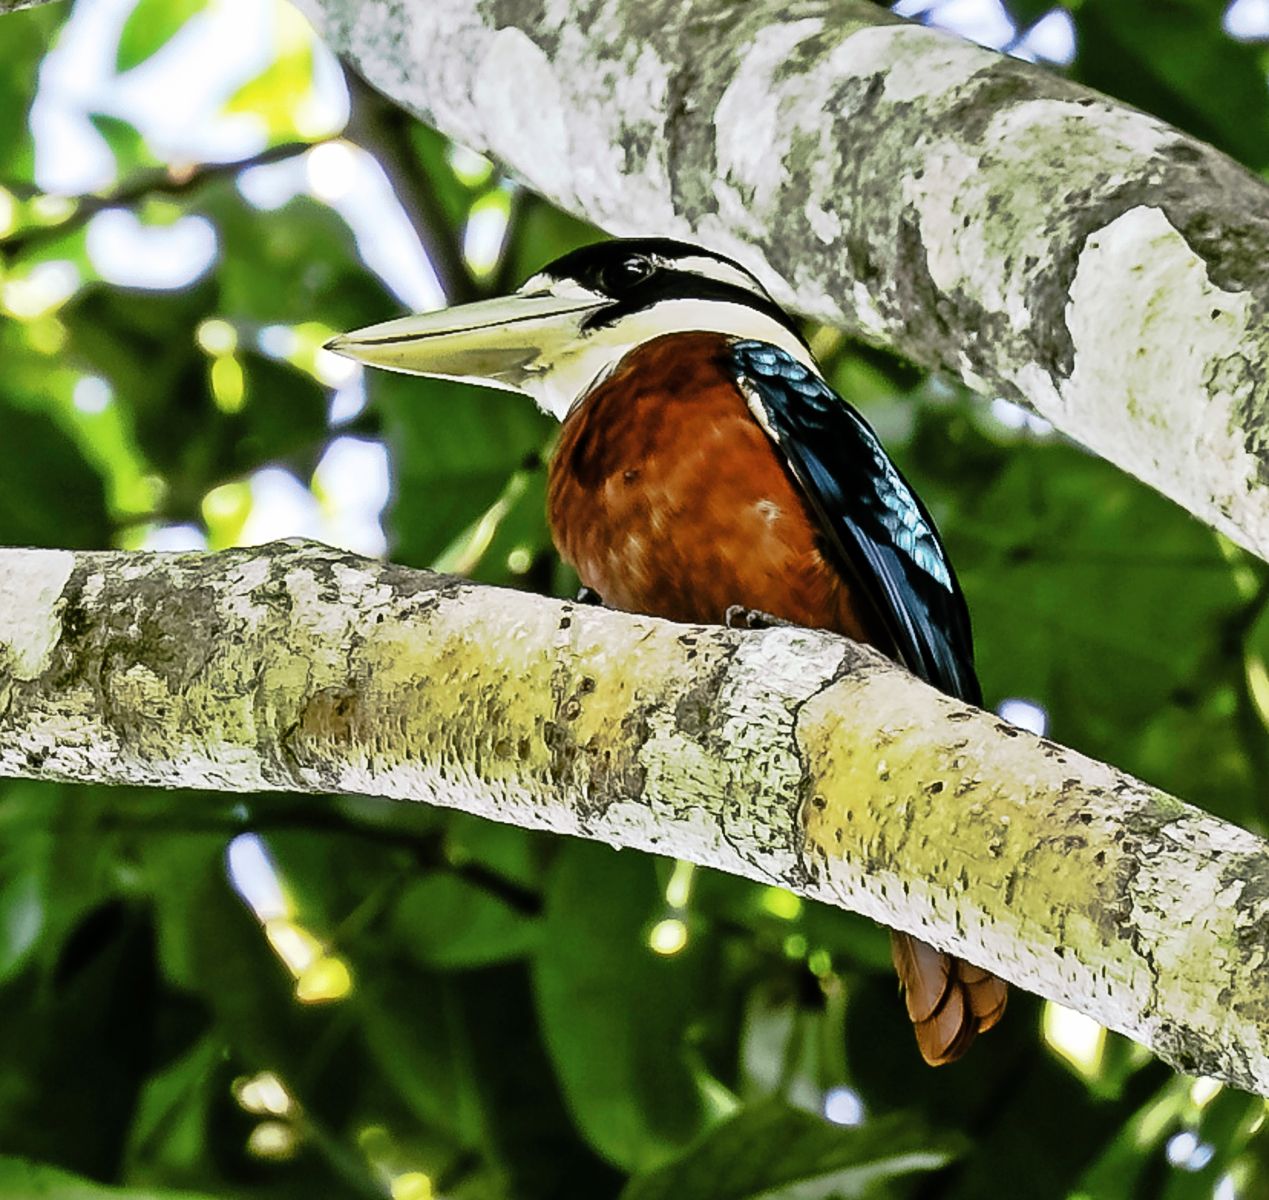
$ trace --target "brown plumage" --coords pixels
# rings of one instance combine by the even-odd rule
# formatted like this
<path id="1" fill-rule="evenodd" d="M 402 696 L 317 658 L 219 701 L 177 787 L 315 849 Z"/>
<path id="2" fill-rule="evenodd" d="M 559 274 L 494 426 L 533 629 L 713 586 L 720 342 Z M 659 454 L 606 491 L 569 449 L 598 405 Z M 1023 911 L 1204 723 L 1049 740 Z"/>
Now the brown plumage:
<path id="1" fill-rule="evenodd" d="M 712 333 L 669 334 L 636 347 L 566 417 L 548 477 L 548 519 L 560 553 L 609 606 L 685 622 L 720 622 L 729 607 L 738 605 L 805 626 L 828 629 L 887 649 L 878 621 L 830 560 L 816 519 L 776 447 L 751 414 L 727 367 L 727 339 Z M 1004 983 L 905 934 L 894 933 L 893 956 L 922 1055 L 933 1066 L 953 1061 L 1002 1016 L 1007 996 Z"/>

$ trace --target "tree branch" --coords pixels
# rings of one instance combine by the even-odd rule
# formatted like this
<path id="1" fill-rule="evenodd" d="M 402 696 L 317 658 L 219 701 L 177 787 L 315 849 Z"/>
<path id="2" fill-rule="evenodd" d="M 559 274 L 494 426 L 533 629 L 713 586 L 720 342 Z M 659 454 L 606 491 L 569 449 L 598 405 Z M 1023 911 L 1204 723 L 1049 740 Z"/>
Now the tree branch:
<path id="1" fill-rule="evenodd" d="M 0 775 L 244 791 L 265 789 L 368 794 L 441 804 L 507 822 L 675 855 L 864 913 L 929 940 L 1143 1042 L 1173 1065 L 1269 1094 L 1269 844 L 1118 772 L 939 694 L 871 651 L 825 633 L 790 628 L 755 632 L 685 626 L 485 587 L 357 558 L 310 544 L 289 543 L 216 555 L 0 551 Z"/>
<path id="2" fill-rule="evenodd" d="M 0 264 L 14 261 L 24 253 L 42 244 L 54 241 L 87 224 L 92 217 L 107 209 L 132 206 L 152 196 L 178 197 L 190 194 L 218 179 L 231 178 L 253 167 L 271 164 L 299 156 L 328 139 L 318 139 L 311 142 L 290 142 L 277 144 L 243 159 L 212 163 L 194 164 L 184 168 L 159 167 L 139 172 L 105 194 L 72 197 L 74 207 L 65 219 L 49 225 L 28 225 L 5 237 L 0 237 Z"/>
<path id="3" fill-rule="evenodd" d="M 894 17 L 868 0 L 813 0 L 796 6 L 765 0 L 739 7 L 714 0 L 600 0 L 548 6 L 505 0 L 299 0 L 328 38 L 374 85 L 448 135 L 494 156 L 537 192 L 617 233 L 688 235 L 744 259 L 790 306 L 961 377 L 978 390 L 1016 399 L 1265 558 L 1269 548 L 1269 194 L 1265 183 L 1213 149 L 1149 116 L 1037 68 Z"/>
<path id="4" fill-rule="evenodd" d="M 353 70 L 348 69 L 345 76 L 350 95 L 351 115 L 345 135 L 375 157 L 387 176 L 436 275 L 448 303 L 457 304 L 478 299 L 481 293 L 463 258 L 459 241 L 447 228 L 447 221 L 433 184 L 414 155 L 409 143 L 408 130 L 410 119 L 401 109 L 378 93 Z"/>

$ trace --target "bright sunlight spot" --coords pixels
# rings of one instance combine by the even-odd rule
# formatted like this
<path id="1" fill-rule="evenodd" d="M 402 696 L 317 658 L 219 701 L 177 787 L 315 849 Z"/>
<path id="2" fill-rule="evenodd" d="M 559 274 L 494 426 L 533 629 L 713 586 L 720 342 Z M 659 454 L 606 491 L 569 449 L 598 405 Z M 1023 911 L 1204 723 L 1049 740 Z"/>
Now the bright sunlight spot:
<path id="1" fill-rule="evenodd" d="M 678 918 L 672 917 L 663 919 L 653 926 L 648 939 L 648 943 L 652 950 L 663 956 L 672 956 L 683 950 L 688 940 L 688 930 L 685 922 Z"/>
<path id="2" fill-rule="evenodd" d="M 286 918 L 292 913 L 292 906 L 285 892 L 275 865 L 262 839 L 255 833 L 242 833 L 230 842 L 227 852 L 227 868 L 231 884 L 261 922 Z"/>
<path id="3" fill-rule="evenodd" d="M 96 415 L 104 412 L 111 402 L 113 394 L 109 383 L 99 376 L 89 375 L 82 377 L 76 382 L 72 396 L 74 407 L 83 414 Z"/>
<path id="4" fill-rule="evenodd" d="M 1040 736 L 1046 733 L 1048 722 L 1047 712 L 1043 707 L 1031 701 L 1019 698 L 1008 698 L 1001 702 L 996 711 L 1006 722 Z"/>
<path id="5" fill-rule="evenodd" d="M 391 1183 L 391 1200 L 433 1200 L 434 1192 L 430 1178 L 422 1172 L 412 1171 L 396 1176 Z"/>
<path id="6" fill-rule="evenodd" d="M 218 409 L 227 414 L 237 413 L 243 408 L 246 396 L 245 374 L 241 364 L 237 359 L 229 355 L 215 357 L 210 368 L 210 381 L 213 400 Z"/>
<path id="7" fill-rule="evenodd" d="M 0 303 L 9 315 L 21 319 L 38 317 L 55 309 L 65 302 L 79 287 L 80 275 L 78 268 L 70 261 L 54 260 L 36 264 L 25 276 L 7 279 L 0 288 Z"/>
<path id="8" fill-rule="evenodd" d="M 665 890 L 665 902 L 671 909 L 680 910 L 686 908 L 689 902 L 696 871 L 695 864 L 682 860 L 677 860 Z"/>
<path id="9" fill-rule="evenodd" d="M 1248 41 L 1269 39 L 1269 0 L 1235 0 L 1224 13 L 1223 28 L 1233 38 Z"/>
<path id="10" fill-rule="evenodd" d="M 326 955 L 300 974 L 296 981 L 296 997 L 301 1003 L 310 1004 L 325 1003 L 341 999 L 351 992 L 353 984 L 351 972 L 347 964 L 336 956 Z"/>
<path id="11" fill-rule="evenodd" d="M 766 887 L 762 894 L 762 906 L 768 913 L 785 920 L 795 920 L 800 915 L 803 906 L 801 898 L 785 889 L 774 887 Z"/>
<path id="12" fill-rule="evenodd" d="M 1083 1076 L 1092 1077 L 1099 1072 L 1106 1039 L 1106 1029 L 1090 1018 L 1052 1001 L 1046 1001 L 1043 1009 L 1042 1030 L 1044 1038 L 1050 1047 L 1063 1057 Z"/>
<path id="13" fill-rule="evenodd" d="M 1074 22 L 1069 12 L 1061 8 L 1055 8 L 1034 24 L 1027 32 L 1019 47 L 1022 51 L 1028 51 L 1038 59 L 1063 66 L 1069 65 L 1074 59 L 1076 50 L 1076 40 Z"/>
<path id="14" fill-rule="evenodd" d="M 824 1094 L 822 1110 L 824 1117 L 833 1124 L 845 1127 L 856 1127 L 864 1121 L 865 1111 L 862 1099 L 854 1089 L 841 1085 L 830 1089 Z"/>
<path id="15" fill-rule="evenodd" d="M 1195 1105 L 1200 1108 L 1204 1107 L 1219 1094 L 1223 1087 L 1221 1082 L 1210 1077 L 1203 1076 L 1194 1080 L 1190 1090 L 1190 1098 Z"/>
<path id="16" fill-rule="evenodd" d="M 305 167 L 308 190 L 314 197 L 332 205 L 346 196 L 355 182 L 357 163 L 353 148 L 347 142 L 333 141 L 315 147 L 306 155 Z"/>
<path id="17" fill-rule="evenodd" d="M 252 1156 L 263 1159 L 282 1161 L 293 1156 L 298 1146 L 298 1136 L 296 1130 L 289 1124 L 279 1121 L 264 1121 L 257 1125 L 252 1131 L 247 1140 L 247 1150 Z"/>
<path id="18" fill-rule="evenodd" d="M 273 918 L 264 922 L 265 934 L 272 948 L 295 977 L 300 977 L 321 959 L 323 951 L 320 941 L 312 934 L 294 921 L 286 918 Z"/>
<path id="19" fill-rule="evenodd" d="M 1171 1137 L 1167 1143 L 1165 1152 L 1168 1161 L 1173 1167 L 1190 1172 L 1197 1172 L 1207 1166 L 1214 1156 L 1215 1150 L 1212 1145 L 1201 1141 L 1195 1133 L 1187 1130 L 1178 1133 Z"/>
<path id="20" fill-rule="evenodd" d="M 218 318 L 204 320 L 198 327 L 195 335 L 199 347 L 206 353 L 213 356 L 231 354 L 237 349 L 238 341 L 237 332 L 229 322 Z"/>
<path id="21" fill-rule="evenodd" d="M 106 282 L 121 286 L 161 290 L 173 290 L 186 287 L 205 273 L 214 263 L 217 253 L 217 238 L 214 226 L 202 215 L 186 215 L 164 226 L 144 223 L 134 212 L 124 209 L 107 209 L 95 215 L 87 225 L 86 240 L 89 259 L 98 275 Z"/>
<path id="22" fill-rule="evenodd" d="M 294 1110 L 295 1101 L 277 1075 L 270 1071 L 263 1071 L 252 1077 L 241 1077 L 233 1082 L 233 1093 L 236 1100 L 245 1111 L 258 1115 L 287 1116 Z"/>

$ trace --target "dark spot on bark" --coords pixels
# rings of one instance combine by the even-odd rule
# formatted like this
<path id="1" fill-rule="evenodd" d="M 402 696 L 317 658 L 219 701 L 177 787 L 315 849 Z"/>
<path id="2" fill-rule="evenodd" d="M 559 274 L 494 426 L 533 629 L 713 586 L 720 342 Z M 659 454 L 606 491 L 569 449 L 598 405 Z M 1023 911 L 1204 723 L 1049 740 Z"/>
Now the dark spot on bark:
<path id="1" fill-rule="evenodd" d="M 979 142 L 984 136 L 991 121 L 1003 110 L 1024 101 L 1039 98 L 1069 98 L 1070 85 L 1051 74 L 1020 62 L 999 59 L 994 65 L 981 71 L 958 90 L 961 97 L 958 102 L 947 109 L 943 119 L 948 126 L 959 131 L 969 143 Z"/>
<path id="2" fill-rule="evenodd" d="M 331 742 L 345 750 L 356 738 L 362 717 L 360 695 L 356 690 L 346 687 L 328 687 L 313 693 L 307 700 L 291 733 L 292 751 L 299 742 Z"/>

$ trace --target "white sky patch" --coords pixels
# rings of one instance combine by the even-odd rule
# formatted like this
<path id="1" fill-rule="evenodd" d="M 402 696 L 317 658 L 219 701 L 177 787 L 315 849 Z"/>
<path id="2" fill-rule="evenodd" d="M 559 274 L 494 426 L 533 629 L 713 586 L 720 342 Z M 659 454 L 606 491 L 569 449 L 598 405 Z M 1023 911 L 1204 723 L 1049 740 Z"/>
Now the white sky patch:
<path id="1" fill-rule="evenodd" d="M 79 268 L 73 263 L 65 260 L 51 260 L 35 264 L 25 275 L 7 279 L 0 288 L 0 303 L 6 311 L 18 318 L 29 318 L 39 316 L 60 306 L 77 290 L 80 282 Z"/>
<path id="2" fill-rule="evenodd" d="M 387 543 L 381 523 L 381 515 L 390 495 L 390 470 L 388 454 L 382 442 L 340 436 L 330 444 L 315 471 L 314 488 L 320 499 L 327 527 L 323 540 L 333 545 L 366 555 L 377 556 L 386 553 Z"/>
<path id="3" fill-rule="evenodd" d="M 1223 17 L 1223 28 L 1228 35 L 1236 39 L 1248 41 L 1269 40 L 1269 0 L 1233 0 Z"/>
<path id="4" fill-rule="evenodd" d="M 247 169 L 239 174 L 237 184 L 240 193 L 249 204 L 262 211 L 273 211 L 283 206 L 295 197 L 306 192 L 308 185 L 308 175 L 304 158 L 296 157 Z"/>
<path id="5" fill-rule="evenodd" d="M 289 537 L 301 537 L 323 540 L 324 526 L 317 499 L 292 473 L 279 467 L 267 467 L 250 476 L 252 506 L 238 540 L 241 546 L 257 545 Z"/>
<path id="6" fill-rule="evenodd" d="M 283 324 L 271 324 L 263 327 L 258 331 L 256 339 L 258 348 L 271 358 L 287 360 L 298 351 L 300 337 L 291 326 Z"/>
<path id="7" fill-rule="evenodd" d="M 862 1124 L 865 1116 L 865 1111 L 862 1099 L 854 1089 L 843 1085 L 831 1088 L 824 1095 L 822 1107 L 823 1114 L 830 1123 L 845 1127 L 853 1127 Z"/>
<path id="8" fill-rule="evenodd" d="M 363 411 L 368 401 L 363 372 L 359 372 L 346 383 L 336 389 L 331 397 L 328 413 L 328 419 L 332 427 L 337 427 L 353 420 Z"/>
<path id="9" fill-rule="evenodd" d="M 250 477 L 251 508 L 236 542 L 240 545 L 256 545 L 291 537 L 309 538 L 343 549 L 374 556 L 386 552 L 386 540 L 380 519 L 390 493 L 390 470 L 387 452 L 381 442 L 344 436 L 331 441 L 315 471 L 311 490 L 289 471 L 277 466 L 266 467 Z"/>
<path id="10" fill-rule="evenodd" d="M 217 255 L 217 239 L 214 225 L 206 218 L 198 215 L 187 215 L 165 225 L 146 225 L 130 209 L 107 209 L 94 216 L 88 224 L 86 235 L 88 256 L 95 270 L 104 281 L 120 286 L 164 290 L 184 289 L 212 267 Z"/>
<path id="11" fill-rule="evenodd" d="M 108 382 L 99 376 L 87 375 L 80 378 L 75 384 L 72 395 L 73 405 L 78 411 L 87 415 L 95 415 L 104 412 L 109 406 L 113 397 L 112 390 Z"/>
<path id="12" fill-rule="evenodd" d="M 1215 1153 L 1215 1148 L 1210 1144 L 1201 1141 L 1193 1131 L 1186 1130 L 1173 1135 L 1167 1143 L 1165 1151 L 1168 1162 L 1176 1168 L 1190 1172 L 1200 1171 L 1210 1163 Z"/>
<path id="13" fill-rule="evenodd" d="M 1018 31 L 999 0 L 944 0 L 935 6 L 926 23 L 951 31 L 982 45 L 995 49 L 1002 49 L 1010 44 Z"/>
<path id="14" fill-rule="evenodd" d="M 1013 431 L 1026 431 L 1039 437 L 1050 436 L 1053 432 L 1053 426 L 1048 420 L 1011 401 L 999 397 L 992 400 L 989 411 L 993 419 L 1006 429 Z"/>
<path id="15" fill-rule="evenodd" d="M 1019 698 L 1008 698 L 1001 702 L 996 711 L 1000 717 L 1011 724 L 1040 736 L 1046 733 L 1048 725 L 1048 715 L 1044 708 L 1032 701 Z"/>
<path id="16" fill-rule="evenodd" d="M 377 274 L 404 305 L 413 311 L 425 311 L 445 306 L 445 296 L 435 273 L 386 175 L 375 158 L 362 150 L 350 147 L 352 155 L 349 167 L 351 173 L 347 189 L 332 205 L 352 229 L 360 255 L 367 266 Z"/>
<path id="17" fill-rule="evenodd" d="M 219 115 L 221 104 L 234 89 L 263 70 L 274 54 L 272 6 L 251 0 L 219 0 L 197 16 L 160 52 L 124 76 L 114 75 L 114 55 L 119 33 L 133 6 L 132 0 L 85 0 L 77 5 L 41 70 L 41 87 L 31 114 L 36 139 L 36 177 L 41 187 L 51 191 L 82 192 L 108 185 L 115 177 L 113 157 L 87 117 L 94 110 L 121 117 L 137 126 L 160 155 L 197 161 L 230 159 L 254 153 L 264 145 L 264 129 L 257 119 Z"/>
<path id="18" fill-rule="evenodd" d="M 207 548 L 206 536 L 198 527 L 188 524 L 157 525 L 147 533 L 141 545 L 142 549 L 154 551 L 201 551 Z"/>
<path id="19" fill-rule="evenodd" d="M 1036 59 L 1062 66 L 1070 65 L 1076 54 L 1076 34 L 1073 19 L 1065 9 L 1055 8 L 1037 21 L 1027 32 L 1015 50 L 1017 56 Z M 1264 1 L 1269 7 L 1269 0 Z"/>
<path id="20" fill-rule="evenodd" d="M 332 206 L 347 195 L 354 182 L 354 175 L 357 169 L 356 155 L 352 146 L 344 141 L 334 141 L 313 147 L 305 157 L 305 181 L 310 194 Z"/>
<path id="21" fill-rule="evenodd" d="M 509 222 L 510 210 L 509 196 L 495 192 L 473 207 L 464 230 L 463 243 L 464 258 L 471 270 L 480 275 L 488 274 L 497 265 L 505 240 Z"/>
<path id="22" fill-rule="evenodd" d="M 290 915 L 291 908 L 276 867 L 262 839 L 255 833 L 243 833 L 234 838 L 230 843 L 226 853 L 227 872 L 232 885 L 260 921 L 284 919 Z"/>
<path id="23" fill-rule="evenodd" d="M 444 307 L 445 297 L 435 273 L 385 173 L 373 156 L 346 142 L 336 142 L 317 146 L 302 157 L 252 168 L 239 176 L 238 187 L 245 199 L 256 208 L 269 211 L 282 207 L 297 195 L 310 194 L 333 207 L 351 228 L 360 257 L 409 310 L 424 311 Z"/>

